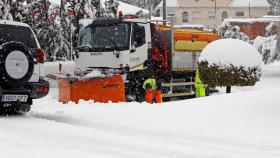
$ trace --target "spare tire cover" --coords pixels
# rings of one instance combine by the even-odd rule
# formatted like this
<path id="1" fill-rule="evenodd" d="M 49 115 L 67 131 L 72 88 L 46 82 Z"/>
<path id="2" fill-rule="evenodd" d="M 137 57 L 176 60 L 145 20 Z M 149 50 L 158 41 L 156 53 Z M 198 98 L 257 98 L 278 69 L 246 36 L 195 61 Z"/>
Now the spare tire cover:
<path id="1" fill-rule="evenodd" d="M 10 42 L 3 44 L 0 48 L 0 66 L 1 76 L 0 80 L 2 84 L 12 87 L 17 87 L 26 84 L 32 76 L 34 68 L 34 61 L 33 57 L 30 53 L 25 45 L 21 43 L 17 42 Z"/>

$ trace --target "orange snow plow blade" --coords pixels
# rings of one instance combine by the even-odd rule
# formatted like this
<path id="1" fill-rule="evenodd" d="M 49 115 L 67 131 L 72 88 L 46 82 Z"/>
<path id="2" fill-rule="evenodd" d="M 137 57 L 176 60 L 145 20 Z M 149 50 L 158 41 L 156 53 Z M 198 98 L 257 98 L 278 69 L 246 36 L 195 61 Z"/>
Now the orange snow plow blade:
<path id="1" fill-rule="evenodd" d="M 107 103 L 110 102 L 125 102 L 125 88 L 123 80 L 121 76 L 119 75 L 109 76 L 111 77 L 101 78 L 96 78 L 85 80 L 72 80 L 64 78 L 60 78 L 58 81 L 59 91 L 59 101 L 64 103 L 68 103 L 70 101 L 77 103 L 81 99 L 88 101 L 88 100 L 92 100 L 95 102 Z"/>

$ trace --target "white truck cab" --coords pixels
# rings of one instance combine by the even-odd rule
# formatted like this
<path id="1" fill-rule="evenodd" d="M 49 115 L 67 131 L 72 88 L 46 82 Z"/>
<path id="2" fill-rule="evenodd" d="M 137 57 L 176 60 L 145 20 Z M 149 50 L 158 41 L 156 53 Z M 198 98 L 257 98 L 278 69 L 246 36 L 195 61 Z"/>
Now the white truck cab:
<path id="1" fill-rule="evenodd" d="M 150 22 L 149 20 L 131 19 L 126 19 L 119 18 L 115 19 L 84 19 L 80 21 L 80 27 L 78 43 L 76 50 L 76 55 L 75 61 L 76 69 L 84 70 L 90 67 L 97 68 L 102 68 L 121 69 L 126 68 L 130 71 L 140 70 L 144 68 L 144 63 L 148 58 L 148 54 L 149 46 L 151 43 L 151 35 Z"/>

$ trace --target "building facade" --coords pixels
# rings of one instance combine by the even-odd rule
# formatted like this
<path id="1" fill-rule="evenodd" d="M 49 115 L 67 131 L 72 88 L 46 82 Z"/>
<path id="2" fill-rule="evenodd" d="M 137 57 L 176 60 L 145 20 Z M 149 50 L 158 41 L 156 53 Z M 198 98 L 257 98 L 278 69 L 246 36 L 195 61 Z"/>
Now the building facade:
<path id="1" fill-rule="evenodd" d="M 267 14 L 269 6 L 266 0 L 166 0 L 167 4 L 167 20 L 170 21 L 171 17 L 176 25 L 189 24 L 202 24 L 206 28 L 216 28 L 221 24 L 224 19 L 231 18 L 256 18 L 261 17 Z M 158 12 L 161 16 L 163 15 L 162 8 L 162 2 L 158 6 Z"/>

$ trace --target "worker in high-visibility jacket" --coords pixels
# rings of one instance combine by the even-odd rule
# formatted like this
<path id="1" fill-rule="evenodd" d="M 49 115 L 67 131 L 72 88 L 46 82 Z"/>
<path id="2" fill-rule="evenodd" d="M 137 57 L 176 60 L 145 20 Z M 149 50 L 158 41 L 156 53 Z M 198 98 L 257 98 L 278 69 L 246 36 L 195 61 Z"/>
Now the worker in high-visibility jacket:
<path id="1" fill-rule="evenodd" d="M 198 69 L 196 70 L 195 81 L 195 91 L 196 97 L 202 97 L 206 96 L 206 85 L 201 82 L 203 81 L 201 81 Z"/>
<path id="2" fill-rule="evenodd" d="M 145 91 L 145 96 L 146 102 L 151 103 L 155 103 L 153 102 L 160 103 L 162 102 L 162 96 L 161 89 L 159 83 L 157 83 L 156 79 L 152 78 L 151 78 L 144 80 L 143 88 Z"/>

